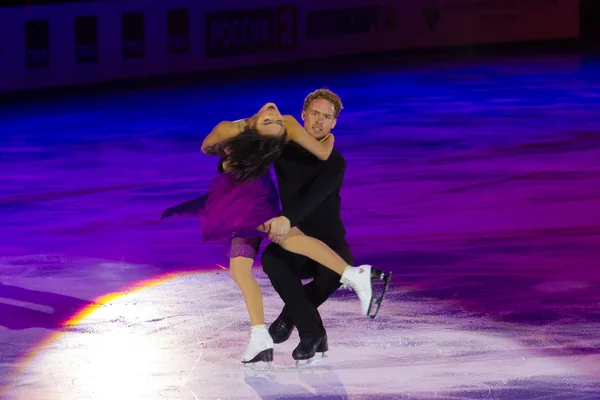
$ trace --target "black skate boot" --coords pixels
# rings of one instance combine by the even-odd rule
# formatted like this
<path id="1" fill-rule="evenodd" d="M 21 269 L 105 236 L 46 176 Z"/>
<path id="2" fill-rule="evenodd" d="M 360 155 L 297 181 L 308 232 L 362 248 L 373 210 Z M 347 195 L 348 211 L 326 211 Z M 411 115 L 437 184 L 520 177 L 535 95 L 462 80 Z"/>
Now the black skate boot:
<path id="1" fill-rule="evenodd" d="M 318 353 L 322 353 L 323 355 L 329 350 L 328 345 L 327 335 L 325 333 L 322 338 L 321 342 L 316 349 L 317 354 Z"/>
<path id="2" fill-rule="evenodd" d="M 292 356 L 296 361 L 296 368 L 302 368 L 309 367 L 319 363 L 327 359 L 326 351 L 328 351 L 328 344 L 326 335 L 321 337 L 306 337 L 301 339 L 299 345 L 293 350 Z M 321 357 L 315 358 L 317 352 L 321 352 Z"/>
<path id="3" fill-rule="evenodd" d="M 282 315 L 280 315 L 269 327 L 269 332 L 275 344 L 279 344 L 284 342 L 288 340 L 294 328 L 293 322 L 288 318 Z"/>
<path id="4" fill-rule="evenodd" d="M 269 326 L 269 333 L 273 340 L 273 344 L 279 344 L 284 342 L 288 340 L 293 332 L 294 326 L 293 322 L 288 318 L 282 315 L 281 315 Z M 322 341 L 317 348 L 315 352 L 324 353 L 328 351 L 328 345 L 327 336 L 325 330 L 323 326 L 321 326 L 323 337 Z"/>
<path id="5" fill-rule="evenodd" d="M 293 350 L 292 357 L 296 360 L 307 360 L 312 358 L 315 356 L 317 349 L 321 345 L 323 341 L 323 337 L 306 337 L 301 339 L 297 347 Z"/>

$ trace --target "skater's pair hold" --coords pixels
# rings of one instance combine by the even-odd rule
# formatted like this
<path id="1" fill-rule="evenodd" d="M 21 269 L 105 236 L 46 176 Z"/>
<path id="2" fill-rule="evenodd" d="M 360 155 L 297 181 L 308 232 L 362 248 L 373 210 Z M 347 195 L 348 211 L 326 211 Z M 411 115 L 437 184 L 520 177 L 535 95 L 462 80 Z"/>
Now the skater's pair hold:
<path id="1" fill-rule="evenodd" d="M 267 235 L 287 251 L 310 259 L 334 272 L 340 277 L 339 282 L 355 291 L 360 299 L 362 314 L 367 316 L 372 305 L 371 268 L 367 266 L 352 267 L 318 237 L 327 231 L 337 230 L 335 235 L 342 241 L 345 234 L 339 215 L 339 188 L 342 182 L 331 182 L 322 171 L 331 170 L 332 164 L 328 160 L 333 151 L 333 136 L 331 132 L 342 104 L 336 94 L 320 89 L 306 98 L 302 115 L 304 128 L 291 116 L 283 117 L 274 103 L 267 103 L 252 118 L 231 122 L 223 121 L 216 126 L 203 142 L 202 151 L 207 154 L 220 156 L 219 174 L 212 182 L 207 194 L 165 210 L 162 219 L 178 214 L 193 214 L 201 216 L 203 241 L 230 239 L 231 243 L 229 255 L 231 276 L 242 292 L 252 325 L 251 342 L 242 360 L 249 361 L 262 351 L 272 349 L 272 339 L 265 328 L 262 293 L 252 273 L 252 265 L 261 242 Z M 282 191 L 282 211 L 279 204 L 279 194 L 269 174 L 270 166 L 281 158 L 283 148 L 303 148 L 307 155 L 317 161 L 307 160 L 300 164 L 292 160 L 293 166 L 288 169 L 291 179 L 285 181 L 299 187 Z M 309 215 L 322 202 L 331 203 L 325 207 L 332 210 L 321 214 L 317 219 L 320 226 L 316 231 L 314 218 Z M 311 170 L 320 176 L 312 182 L 302 180 Z M 336 170 L 345 165 L 342 157 L 336 152 Z M 288 206 L 297 200 L 301 203 L 300 208 Z M 309 230 L 313 236 L 305 235 L 299 228 Z M 325 221 L 322 215 L 332 215 L 334 219 Z M 275 168 L 279 180 L 282 176 Z M 303 185 L 309 185 L 307 193 Z"/>

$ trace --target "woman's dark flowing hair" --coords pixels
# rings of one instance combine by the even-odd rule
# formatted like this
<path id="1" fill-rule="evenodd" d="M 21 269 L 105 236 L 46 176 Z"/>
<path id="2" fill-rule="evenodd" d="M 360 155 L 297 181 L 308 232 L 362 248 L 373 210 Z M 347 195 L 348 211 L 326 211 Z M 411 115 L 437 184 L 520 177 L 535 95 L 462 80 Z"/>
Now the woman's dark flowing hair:
<path id="1" fill-rule="evenodd" d="M 227 163 L 227 171 L 235 175 L 238 180 L 243 182 L 257 179 L 264 174 L 268 172 L 270 167 L 280 156 L 287 139 L 287 133 L 285 130 L 282 136 L 266 135 L 262 135 L 254 128 L 247 127 L 238 135 L 224 142 L 222 146 L 227 155 L 225 159 Z"/>

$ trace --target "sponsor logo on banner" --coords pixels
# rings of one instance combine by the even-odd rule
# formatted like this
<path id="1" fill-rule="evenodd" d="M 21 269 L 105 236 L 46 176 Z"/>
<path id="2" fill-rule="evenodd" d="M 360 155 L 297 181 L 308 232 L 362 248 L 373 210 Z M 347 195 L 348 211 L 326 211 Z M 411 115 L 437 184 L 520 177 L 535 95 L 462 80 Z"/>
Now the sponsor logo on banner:
<path id="1" fill-rule="evenodd" d="M 87 63 L 96 63 L 98 60 L 98 43 L 97 20 L 97 16 L 80 16 L 74 18 L 75 40 L 75 51 L 76 63 L 80 64 Z"/>
<path id="2" fill-rule="evenodd" d="M 39 68 L 48 67 L 50 64 L 49 29 L 49 24 L 48 20 L 31 20 L 25 22 L 25 34 L 26 56 L 26 66 L 29 68 Z"/>
<path id="3" fill-rule="evenodd" d="M 297 15 L 295 6 L 282 6 L 276 8 L 276 17 L 277 27 L 275 35 L 278 50 L 295 50 L 297 47 Z"/>
<path id="4" fill-rule="evenodd" d="M 333 9 L 308 12 L 306 22 L 306 34 L 309 39 L 324 38 L 332 38 L 353 35 L 358 35 L 384 31 L 388 31 L 396 29 L 396 23 L 395 8 L 392 6 L 373 5 L 340 9 Z"/>
<path id="5" fill-rule="evenodd" d="M 482 22 L 488 24 L 503 24 L 519 22 L 524 12 L 557 7 L 561 0 L 499 0 L 489 1 L 475 0 L 447 0 L 442 7 L 445 14 L 463 14 L 473 16 L 477 18 Z"/>
<path id="6" fill-rule="evenodd" d="M 143 58 L 146 54 L 145 33 L 144 14 L 141 12 L 133 12 L 131 13 L 126 13 L 122 14 L 122 41 L 123 59 Z"/>
<path id="7" fill-rule="evenodd" d="M 297 46 L 297 23 L 296 8 L 292 6 L 283 6 L 281 7 L 239 10 L 207 13 L 205 17 L 206 33 L 206 56 L 212 58 L 243 55 L 278 51 L 279 50 L 294 50 Z"/>
<path id="8" fill-rule="evenodd" d="M 189 52 L 190 48 L 189 21 L 189 13 L 187 9 L 172 9 L 167 11 L 167 29 L 168 49 L 170 54 L 180 54 Z"/>

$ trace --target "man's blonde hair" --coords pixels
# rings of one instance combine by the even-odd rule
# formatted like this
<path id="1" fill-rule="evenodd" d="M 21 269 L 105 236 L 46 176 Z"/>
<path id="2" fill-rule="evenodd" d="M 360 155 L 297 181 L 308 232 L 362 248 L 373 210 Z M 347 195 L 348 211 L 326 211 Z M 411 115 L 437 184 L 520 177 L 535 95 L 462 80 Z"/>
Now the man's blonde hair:
<path id="1" fill-rule="evenodd" d="M 304 101 L 303 110 L 307 111 L 313 101 L 319 99 L 323 99 L 328 101 L 333 104 L 335 112 L 334 118 L 337 118 L 340 112 L 343 108 L 342 102 L 339 96 L 328 89 L 321 88 L 314 91 L 308 94 Z"/>

